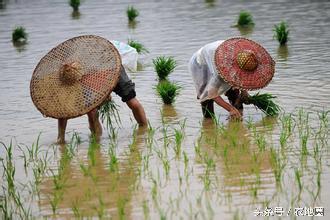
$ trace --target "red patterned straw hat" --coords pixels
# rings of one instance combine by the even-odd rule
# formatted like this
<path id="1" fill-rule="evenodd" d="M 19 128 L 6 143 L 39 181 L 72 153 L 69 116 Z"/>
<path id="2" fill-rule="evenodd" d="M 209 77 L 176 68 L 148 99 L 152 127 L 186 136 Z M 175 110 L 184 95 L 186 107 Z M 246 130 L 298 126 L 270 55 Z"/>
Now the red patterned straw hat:
<path id="1" fill-rule="evenodd" d="M 215 53 L 215 64 L 218 72 L 223 79 L 234 88 L 242 89 L 247 90 L 256 90 L 265 87 L 271 80 L 274 74 L 275 70 L 275 62 L 266 50 L 262 46 L 255 42 L 251 40 L 244 38 L 230 38 L 219 45 Z"/>
<path id="2" fill-rule="evenodd" d="M 54 48 L 42 58 L 36 67 L 33 73 L 30 85 L 30 92 L 33 102 L 37 108 L 44 116 L 56 118 L 73 118 L 85 114 L 100 105 L 105 100 L 116 85 L 119 78 L 121 66 L 121 60 L 120 55 L 115 46 L 107 40 L 101 37 L 92 35 L 86 35 L 70 39 L 60 44 Z"/>

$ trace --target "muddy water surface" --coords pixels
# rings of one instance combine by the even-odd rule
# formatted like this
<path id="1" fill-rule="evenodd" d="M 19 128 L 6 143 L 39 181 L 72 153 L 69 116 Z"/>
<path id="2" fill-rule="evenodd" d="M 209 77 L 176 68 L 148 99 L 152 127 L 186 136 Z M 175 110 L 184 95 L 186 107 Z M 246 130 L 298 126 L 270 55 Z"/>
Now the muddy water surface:
<path id="1" fill-rule="evenodd" d="M 330 1 L 228 1 L 110 1 L 84 1 L 80 8 L 80 14 L 73 14 L 66 1 L 24 0 L 13 1 L 1 0 L 0 5 L 0 140 L 8 147 L 11 139 L 13 143 L 15 174 L 15 195 L 20 194 L 25 205 L 21 210 L 9 194 L 6 174 L 0 184 L 4 187 L 0 201 L 10 199 L 14 215 L 20 215 L 24 209 L 28 216 L 39 217 L 66 218 L 74 216 L 105 217 L 136 219 L 150 218 L 185 219 L 228 219 L 235 218 L 252 219 L 257 208 L 263 211 L 267 207 L 283 207 L 294 218 L 294 207 L 324 207 L 327 216 L 330 209 L 330 182 L 328 128 L 328 114 L 322 118 L 320 112 L 330 110 L 330 65 L 329 38 Z M 64 40 L 81 34 L 93 34 L 125 42 L 130 38 L 138 40 L 146 46 L 150 53 L 139 57 L 143 70 L 129 74 L 136 84 L 138 98 L 144 106 L 152 128 L 146 129 L 137 129 L 132 114 L 119 98 L 113 97 L 119 106 L 122 125 L 116 125 L 115 137 L 109 138 L 105 128 L 100 147 L 89 144 L 89 133 L 86 116 L 70 120 L 67 130 L 68 141 L 76 131 L 81 140 L 81 144 L 62 147 L 54 145 L 57 133 L 57 122 L 49 118 L 43 118 L 33 105 L 29 92 L 29 82 L 34 68 L 40 59 L 52 48 Z M 287 114 L 292 113 L 292 132 L 286 136 L 288 117 L 268 118 L 250 106 L 246 107 L 243 124 L 233 124 L 226 121 L 227 113 L 218 107 L 219 124 L 202 120 L 200 107 L 196 99 L 191 77 L 187 71 L 187 64 L 191 55 L 203 45 L 212 41 L 240 35 L 248 37 L 262 44 L 276 60 L 276 74 L 269 86 L 262 91 L 277 95 L 277 101 Z M 174 56 L 179 65 L 169 79 L 182 85 L 182 90 L 173 106 L 164 106 L 153 90 L 158 82 L 150 60 L 159 55 Z M 290 41 L 286 47 L 280 47 L 273 37 L 272 27 L 282 20 L 287 21 L 290 26 Z M 238 29 L 232 27 L 240 10 L 251 11 L 256 25 L 250 29 Z M 28 44 L 16 48 L 11 41 L 11 32 L 14 26 L 24 25 L 29 35 Z M 141 12 L 135 25 L 128 24 L 125 12 L 128 4 L 132 4 Z M 40 150 L 36 157 L 28 156 L 28 151 L 40 133 Z M 43 157 L 48 167 L 43 171 L 38 171 Z M 0 148 L 1 157 L 7 161 L 5 148 Z M 24 152 L 28 161 L 24 170 Z M 0 173 L 8 168 L 5 162 Z M 180 133 L 183 138 L 180 145 Z"/>

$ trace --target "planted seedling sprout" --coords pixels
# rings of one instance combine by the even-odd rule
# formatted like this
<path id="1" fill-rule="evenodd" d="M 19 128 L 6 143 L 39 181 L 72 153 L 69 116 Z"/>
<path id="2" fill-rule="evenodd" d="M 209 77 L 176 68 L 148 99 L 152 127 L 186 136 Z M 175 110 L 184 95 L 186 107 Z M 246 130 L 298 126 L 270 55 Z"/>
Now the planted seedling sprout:
<path id="1" fill-rule="evenodd" d="M 128 41 L 128 45 L 136 49 L 136 50 L 139 54 L 148 53 L 150 52 L 144 47 L 144 45 L 137 41 L 129 39 Z"/>
<path id="2" fill-rule="evenodd" d="M 24 27 L 20 26 L 18 27 L 17 27 L 13 30 L 12 37 L 12 41 L 15 43 L 23 43 L 27 41 L 27 38 L 28 34 L 26 32 Z"/>
<path id="3" fill-rule="evenodd" d="M 285 45 L 287 43 L 288 39 L 289 31 L 288 26 L 286 22 L 283 21 L 279 24 L 274 26 L 274 30 L 273 28 L 274 34 L 274 38 L 276 38 L 280 44 L 281 45 Z"/>
<path id="4" fill-rule="evenodd" d="M 139 14 L 138 10 L 136 9 L 132 6 L 128 6 L 126 13 L 127 13 L 128 18 L 129 22 L 133 22 L 135 19 Z"/>
<path id="5" fill-rule="evenodd" d="M 237 23 L 236 26 L 243 27 L 249 26 L 253 26 L 254 24 L 252 15 L 247 11 L 241 11 L 238 17 Z"/>
<path id="6" fill-rule="evenodd" d="M 176 84 L 168 81 L 163 81 L 159 83 L 156 88 L 157 93 L 162 99 L 165 105 L 166 104 L 172 104 L 175 100 L 176 96 L 179 94 L 180 88 L 181 87 Z"/>
<path id="7" fill-rule="evenodd" d="M 80 0 L 70 0 L 70 5 L 73 9 L 74 11 L 78 11 L 79 9 L 80 4 Z"/>
<path id="8" fill-rule="evenodd" d="M 154 67 L 159 79 L 159 80 L 163 80 L 167 79 L 167 78 L 171 72 L 173 72 L 177 64 L 174 58 L 173 57 L 169 57 L 161 56 L 154 59 L 153 60 Z"/>

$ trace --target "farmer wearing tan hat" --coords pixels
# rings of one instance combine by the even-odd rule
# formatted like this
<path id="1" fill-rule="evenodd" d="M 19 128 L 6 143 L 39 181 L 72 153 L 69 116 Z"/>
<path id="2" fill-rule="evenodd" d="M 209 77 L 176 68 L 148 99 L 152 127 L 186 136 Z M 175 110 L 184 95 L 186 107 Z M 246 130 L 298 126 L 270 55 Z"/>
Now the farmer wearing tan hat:
<path id="1" fill-rule="evenodd" d="M 189 63 L 189 70 L 192 75 L 198 98 L 201 103 L 204 117 L 209 118 L 214 114 L 214 109 L 213 104 L 214 102 L 229 112 L 232 119 L 241 119 L 243 111 L 243 103 L 249 95 L 247 90 L 256 90 L 265 87 L 271 80 L 274 74 L 275 68 L 275 62 L 268 53 L 262 46 L 251 40 L 244 38 L 231 38 L 224 41 L 217 41 L 204 46 L 194 53 Z M 230 103 L 226 102 L 220 95 L 225 94 L 228 98 Z"/>
<path id="2" fill-rule="evenodd" d="M 30 85 L 30 91 L 33 102 L 38 109 L 44 116 L 58 119 L 58 143 L 65 143 L 65 131 L 68 119 L 77 117 L 86 114 L 88 115 L 89 124 L 91 132 L 98 138 L 102 133 L 102 128 L 98 118 L 97 109 L 105 100 L 109 99 L 111 91 L 115 91 L 129 107 L 132 111 L 135 118 L 139 125 L 147 125 L 147 119 L 143 107 L 137 99 L 133 83 L 128 77 L 123 66 L 119 52 L 113 44 L 104 38 L 92 35 L 86 35 L 73 38 L 66 41 L 54 48 L 45 56 L 39 62 L 33 73 Z"/>

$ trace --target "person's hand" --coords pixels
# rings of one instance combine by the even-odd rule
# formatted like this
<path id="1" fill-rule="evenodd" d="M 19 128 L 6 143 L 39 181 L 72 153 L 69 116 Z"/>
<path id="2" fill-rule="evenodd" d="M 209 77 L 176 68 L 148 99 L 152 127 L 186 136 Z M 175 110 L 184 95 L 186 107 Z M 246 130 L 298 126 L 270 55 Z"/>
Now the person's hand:
<path id="1" fill-rule="evenodd" d="M 230 116 L 229 119 L 232 120 L 242 120 L 242 116 L 240 112 L 235 108 L 234 107 L 230 110 L 229 114 L 230 112 Z"/>

